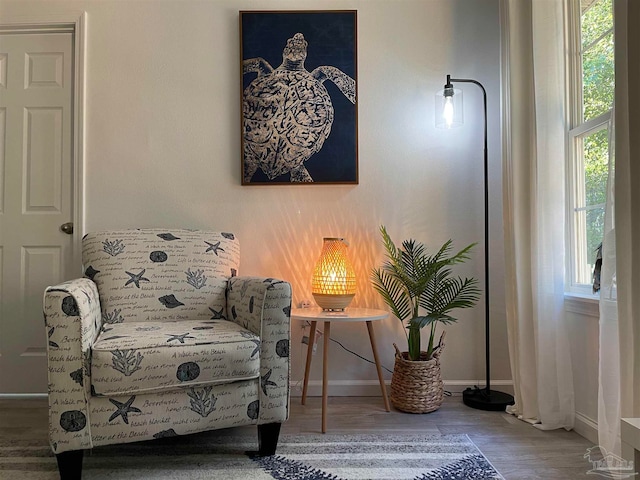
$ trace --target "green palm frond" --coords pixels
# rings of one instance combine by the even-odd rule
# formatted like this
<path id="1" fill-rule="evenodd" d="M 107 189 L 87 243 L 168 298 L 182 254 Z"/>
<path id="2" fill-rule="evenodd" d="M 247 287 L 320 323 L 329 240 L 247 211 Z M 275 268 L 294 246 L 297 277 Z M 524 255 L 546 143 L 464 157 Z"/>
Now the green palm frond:
<path id="1" fill-rule="evenodd" d="M 375 290 L 379 292 L 387 305 L 391 308 L 392 312 L 399 320 L 403 321 L 409 317 L 412 311 L 410 298 L 401 282 L 396 281 L 394 277 L 385 270 L 378 269 L 371 272 L 372 282 Z"/>
<path id="2" fill-rule="evenodd" d="M 458 320 L 457 319 L 448 315 L 434 313 L 429 315 L 416 317 L 411 319 L 408 326 L 413 327 L 422 328 L 428 325 L 431 325 L 437 322 L 447 325 L 454 323 Z"/>
<path id="3" fill-rule="evenodd" d="M 438 323 L 446 325 L 458 320 L 449 314 L 455 309 L 473 307 L 481 296 L 476 279 L 453 276 L 452 266 L 470 260 L 470 253 L 475 244 L 470 245 L 453 254 L 453 240 L 446 241 L 435 254 L 429 255 L 425 245 L 412 239 L 403 241 L 399 249 L 392 240 L 385 227 L 381 225 L 380 229 L 386 253 L 386 259 L 380 268 L 371 270 L 372 283 L 392 312 L 411 332 L 429 325 L 431 329 L 429 341 L 428 356 L 432 353 L 435 327 Z"/>
<path id="4" fill-rule="evenodd" d="M 463 279 L 459 277 L 449 278 L 445 278 L 440 278 L 434 290 L 428 291 L 420 298 L 420 306 L 434 313 L 441 314 L 445 314 L 459 308 L 468 308 L 472 307 L 476 304 L 480 297 L 481 292 L 477 285 L 477 280 L 472 278 L 467 278 Z"/>

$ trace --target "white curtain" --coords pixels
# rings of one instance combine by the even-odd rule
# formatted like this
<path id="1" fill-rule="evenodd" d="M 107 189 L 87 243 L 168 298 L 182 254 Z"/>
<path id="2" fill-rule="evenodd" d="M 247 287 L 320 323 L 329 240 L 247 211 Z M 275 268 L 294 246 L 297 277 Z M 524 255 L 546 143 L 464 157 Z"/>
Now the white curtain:
<path id="1" fill-rule="evenodd" d="M 616 80 L 613 135 L 610 135 L 611 152 L 603 250 L 600 308 L 600 349 L 598 415 L 598 435 L 599 445 L 608 451 L 620 456 L 620 417 L 640 417 L 640 330 L 637 317 L 640 307 L 640 286 L 637 279 L 640 271 L 640 263 L 637 257 L 640 234 L 637 220 L 640 209 L 640 193 L 638 189 L 640 171 L 636 161 L 640 145 L 634 132 L 630 130 L 630 124 L 638 122 L 638 97 L 631 98 L 630 93 L 640 79 L 640 72 L 627 60 L 637 58 L 639 46 L 637 34 L 631 39 L 640 19 L 640 8 L 636 1 L 618 0 L 614 3 Z"/>
<path id="2" fill-rule="evenodd" d="M 506 298 L 509 347 L 516 402 L 510 412 L 542 429 L 572 428 L 574 423 L 574 396 L 570 354 L 564 315 L 565 215 L 565 112 L 564 25 L 562 0 L 502 0 L 503 9 L 505 74 L 504 82 L 505 114 L 504 128 L 506 141 L 503 168 L 503 187 L 506 269 Z"/>
<path id="3" fill-rule="evenodd" d="M 599 308 L 600 312 L 599 329 L 599 381 L 598 404 L 598 439 L 600 447 L 619 456 L 621 452 L 620 427 L 621 410 L 620 397 L 620 348 L 618 322 L 617 287 L 616 282 L 616 245 L 615 222 L 615 150 L 614 146 L 615 140 L 614 130 L 612 126 L 609 137 L 609 168 L 605 214 L 604 236 L 602 251 L 602 266 L 600 282 L 601 286 Z"/>

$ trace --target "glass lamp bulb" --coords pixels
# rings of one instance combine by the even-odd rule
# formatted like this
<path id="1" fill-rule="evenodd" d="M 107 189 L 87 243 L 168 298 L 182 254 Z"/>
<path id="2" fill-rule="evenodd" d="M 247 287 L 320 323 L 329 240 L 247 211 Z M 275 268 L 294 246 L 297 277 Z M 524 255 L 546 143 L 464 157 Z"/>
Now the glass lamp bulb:
<path id="1" fill-rule="evenodd" d="M 452 96 L 447 96 L 445 99 L 443 111 L 443 117 L 447 128 L 451 127 L 453 123 L 454 112 L 454 108 Z"/>

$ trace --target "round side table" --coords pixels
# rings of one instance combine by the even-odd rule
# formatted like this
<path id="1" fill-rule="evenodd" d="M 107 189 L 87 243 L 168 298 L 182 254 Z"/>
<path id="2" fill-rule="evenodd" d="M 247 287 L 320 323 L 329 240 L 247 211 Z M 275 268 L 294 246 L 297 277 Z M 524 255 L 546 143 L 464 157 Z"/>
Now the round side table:
<path id="1" fill-rule="evenodd" d="M 311 365 L 314 340 L 318 321 L 324 322 L 323 367 L 322 390 L 322 432 L 326 433 L 326 421 L 328 390 L 328 350 L 330 339 L 331 323 L 365 322 L 367 327 L 375 364 L 386 411 L 390 411 L 390 406 L 378 356 L 373 326 L 372 322 L 385 319 L 389 315 L 387 311 L 364 308 L 346 308 L 343 312 L 324 311 L 319 308 L 293 308 L 291 314 L 291 319 L 301 321 L 309 321 L 311 325 L 309 337 L 301 403 L 304 405 L 306 401 L 310 367 Z"/>

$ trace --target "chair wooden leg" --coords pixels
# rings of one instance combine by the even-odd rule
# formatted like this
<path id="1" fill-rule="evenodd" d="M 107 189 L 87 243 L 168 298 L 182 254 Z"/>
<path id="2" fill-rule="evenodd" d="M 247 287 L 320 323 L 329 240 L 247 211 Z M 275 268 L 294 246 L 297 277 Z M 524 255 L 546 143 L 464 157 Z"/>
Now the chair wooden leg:
<path id="1" fill-rule="evenodd" d="M 272 423 L 268 424 L 258 425 L 258 436 L 259 450 L 258 455 L 263 456 L 274 455 L 276 451 L 280 431 L 281 427 L 281 423 Z"/>
<path id="2" fill-rule="evenodd" d="M 61 480 L 80 480 L 82 475 L 82 465 L 84 450 L 73 450 L 71 451 L 66 451 L 56 455 L 60 477 Z"/>

